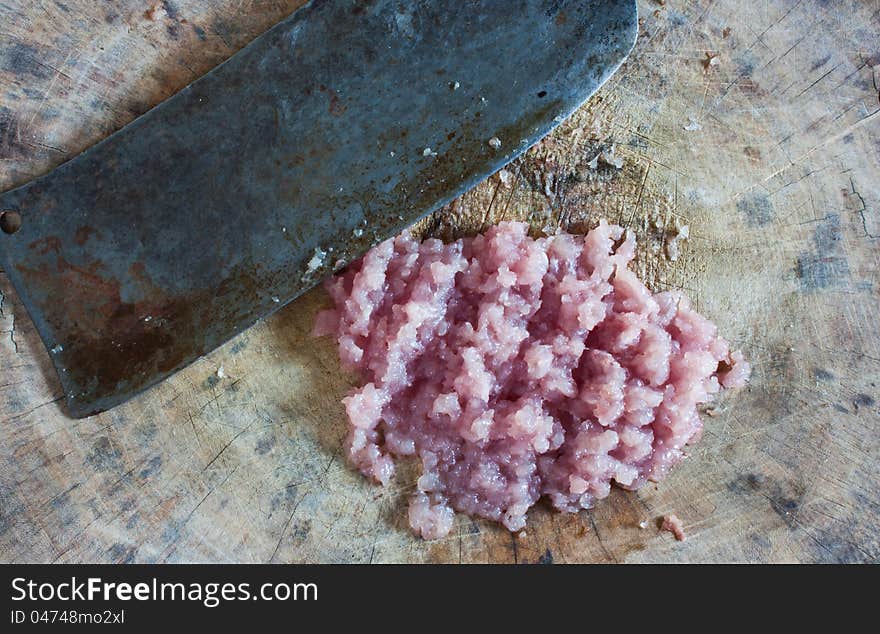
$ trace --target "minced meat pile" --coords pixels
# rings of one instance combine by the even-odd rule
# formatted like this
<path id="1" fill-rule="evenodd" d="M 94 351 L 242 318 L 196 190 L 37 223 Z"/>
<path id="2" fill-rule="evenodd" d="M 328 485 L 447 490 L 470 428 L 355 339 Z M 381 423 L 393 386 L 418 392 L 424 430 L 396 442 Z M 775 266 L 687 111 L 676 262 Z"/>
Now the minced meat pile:
<path id="1" fill-rule="evenodd" d="M 612 481 L 629 490 L 664 477 L 670 468 L 685 457 L 685 446 L 700 438 L 702 427 L 697 408 L 724 389 L 744 386 L 750 370 L 741 353 L 732 351 L 712 323 L 693 310 L 684 294 L 674 291 L 652 294 L 628 267 L 636 252 L 633 234 L 604 222 L 583 237 L 564 233 L 532 239 L 525 223 L 504 222 L 477 236 L 446 244 L 433 238 L 420 243 L 406 234 L 380 244 L 326 285 L 336 308 L 318 314 L 314 334 L 335 336 L 343 366 L 360 374 L 363 384 L 343 400 L 351 426 L 345 448 L 352 464 L 384 486 L 393 478 L 396 457 L 418 457 L 423 469 L 408 510 L 411 527 L 425 539 L 441 538 L 452 529 L 455 511 L 495 520 L 514 531 L 524 528 L 527 510 L 545 495 L 558 510 L 575 513 L 609 494 Z"/>

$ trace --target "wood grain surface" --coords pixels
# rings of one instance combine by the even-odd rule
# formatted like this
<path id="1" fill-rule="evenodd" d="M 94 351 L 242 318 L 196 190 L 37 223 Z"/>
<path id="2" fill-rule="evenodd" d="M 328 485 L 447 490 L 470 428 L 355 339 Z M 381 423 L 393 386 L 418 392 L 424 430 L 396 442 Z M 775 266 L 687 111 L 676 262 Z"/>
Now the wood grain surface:
<path id="1" fill-rule="evenodd" d="M 880 313 L 880 2 L 839 0 L 643 0 L 639 41 L 629 61 L 594 99 L 527 155 L 419 226 L 421 231 L 449 238 L 479 230 L 502 218 L 530 219 L 534 225 L 582 230 L 604 217 L 630 226 L 642 241 L 636 268 L 653 289 L 682 288 L 755 365 L 750 387 L 726 396 L 706 417 L 704 438 L 668 480 L 635 493 L 616 490 L 590 512 L 561 516 L 538 504 L 523 535 L 459 515 L 450 538 L 433 542 L 418 541 L 407 529 L 405 507 L 416 473 L 404 468 L 388 490 L 373 486 L 349 468 L 340 452 L 346 425 L 340 400 L 353 379 L 340 372 L 332 342 L 309 338 L 312 316 L 328 299 L 317 289 L 141 397 L 111 412 L 78 422 L 65 416 L 50 359 L 6 277 L 0 282 L 0 561 L 475 562 L 735 561 L 872 562 L 880 558 L 880 339 L 877 332 Z M 77 154 L 200 76 L 302 3 L 296 0 L 118 0 L 6 0 L 0 3 L 0 190 L 24 183 Z M 672 511 L 683 519 L 689 539 L 680 543 L 657 529 L 656 518 Z M 691 230 L 677 257 L 670 238 L 682 224 Z"/>

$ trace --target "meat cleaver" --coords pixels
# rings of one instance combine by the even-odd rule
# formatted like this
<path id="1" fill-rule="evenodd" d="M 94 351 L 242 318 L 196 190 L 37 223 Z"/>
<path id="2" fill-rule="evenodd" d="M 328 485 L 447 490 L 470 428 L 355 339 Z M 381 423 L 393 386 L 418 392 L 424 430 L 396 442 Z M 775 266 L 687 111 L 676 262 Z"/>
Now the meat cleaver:
<path id="1" fill-rule="evenodd" d="M 635 0 L 360 0 L 313 0 L 212 71 L 116 133 L 44 176 L 0 196 L 0 262 L 31 316 L 59 374 L 71 416 L 84 417 L 116 406 L 179 370 L 284 305 L 368 249 L 465 192 L 536 143 L 595 92 L 628 56 L 638 32 Z"/>

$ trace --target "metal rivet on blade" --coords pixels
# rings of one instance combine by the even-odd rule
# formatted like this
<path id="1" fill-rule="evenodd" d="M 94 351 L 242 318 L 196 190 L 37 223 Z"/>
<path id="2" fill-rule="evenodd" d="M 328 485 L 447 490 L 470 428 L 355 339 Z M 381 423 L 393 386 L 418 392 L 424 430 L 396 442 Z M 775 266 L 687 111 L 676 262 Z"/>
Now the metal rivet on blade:
<path id="1" fill-rule="evenodd" d="M 18 212 L 11 210 L 0 212 L 0 229 L 7 234 L 14 234 L 21 228 L 22 222 L 21 216 Z"/>

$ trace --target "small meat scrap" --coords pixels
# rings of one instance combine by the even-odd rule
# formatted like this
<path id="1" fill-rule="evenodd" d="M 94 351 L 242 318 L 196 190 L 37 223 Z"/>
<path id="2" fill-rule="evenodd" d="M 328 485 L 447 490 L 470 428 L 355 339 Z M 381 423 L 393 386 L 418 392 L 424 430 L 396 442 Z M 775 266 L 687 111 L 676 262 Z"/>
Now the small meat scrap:
<path id="1" fill-rule="evenodd" d="M 701 60 L 705 71 L 708 72 L 712 67 L 717 66 L 720 62 L 719 53 L 709 51 L 705 53 L 705 59 Z"/>
<path id="2" fill-rule="evenodd" d="M 698 121 L 692 117 L 689 117 L 689 120 L 687 124 L 682 127 L 686 131 L 697 131 L 702 129 L 702 125 Z"/>
<path id="3" fill-rule="evenodd" d="M 513 174 L 509 171 L 505 169 L 501 169 L 497 174 L 500 181 L 502 185 L 506 188 L 510 188 L 513 182 Z"/>
<path id="4" fill-rule="evenodd" d="M 674 514 L 669 514 L 662 517 L 661 530 L 672 533 L 677 541 L 686 541 L 686 534 L 684 530 L 683 521 Z"/>
<path id="5" fill-rule="evenodd" d="M 603 221 L 585 236 L 562 233 L 531 239 L 526 223 L 504 222 L 475 237 L 446 244 L 434 238 L 418 243 L 408 233 L 382 243 L 325 285 L 336 307 L 318 314 L 314 335 L 333 335 L 344 367 L 359 374 L 361 382 L 343 401 L 350 422 L 345 448 L 350 463 L 381 485 L 390 485 L 398 460 L 413 458 L 423 466 L 408 511 L 412 529 L 427 540 L 443 537 L 454 527 L 455 511 L 499 522 L 515 534 L 525 528 L 527 511 L 542 497 L 563 513 L 587 509 L 610 494 L 612 484 L 631 490 L 662 479 L 686 456 L 686 445 L 698 441 L 703 426 L 697 409 L 725 389 L 744 385 L 749 375 L 749 363 L 720 336 L 715 325 L 695 311 L 680 291 L 652 293 L 628 267 L 636 252 L 634 233 Z"/>
<path id="6" fill-rule="evenodd" d="M 167 15 L 166 11 L 162 2 L 154 2 L 144 13 L 144 17 L 151 21 L 157 21 L 161 19 Z"/>
<path id="7" fill-rule="evenodd" d="M 323 264 L 327 253 L 319 247 L 316 248 L 312 257 L 307 264 L 305 275 L 308 276 L 312 274 L 320 268 Z"/>
<path id="8" fill-rule="evenodd" d="M 615 170 L 623 169 L 624 161 L 623 157 L 616 154 L 614 143 L 608 146 L 599 148 L 589 161 L 581 163 L 582 169 L 587 169 L 593 172 L 600 171 L 600 165 L 602 169 L 611 168 Z M 582 173 L 581 178 L 585 177 Z"/>
<path id="9" fill-rule="evenodd" d="M 676 220 L 667 230 L 667 237 L 665 247 L 666 255 L 669 260 L 673 262 L 677 261 L 680 255 L 680 245 L 681 241 L 686 241 L 689 237 L 689 225 L 686 224 L 682 225 Z"/>

